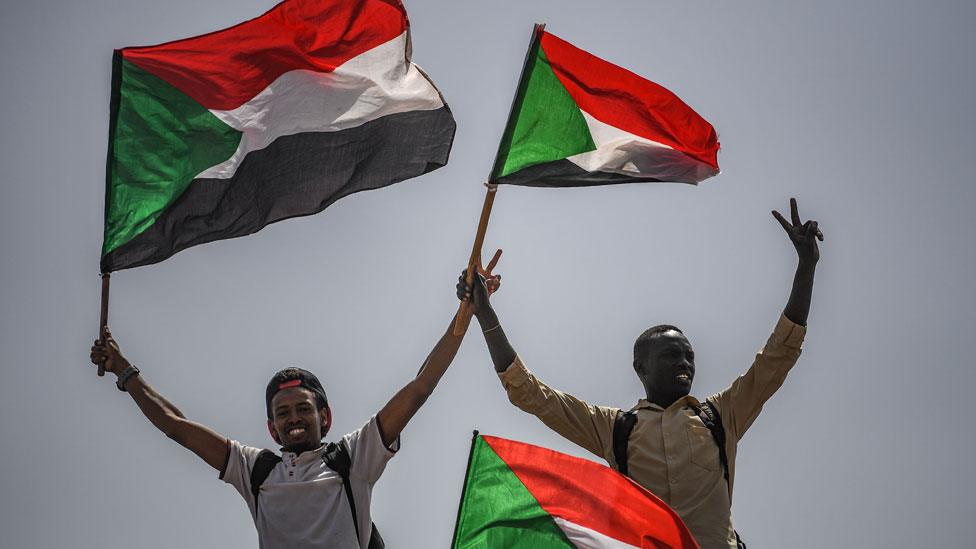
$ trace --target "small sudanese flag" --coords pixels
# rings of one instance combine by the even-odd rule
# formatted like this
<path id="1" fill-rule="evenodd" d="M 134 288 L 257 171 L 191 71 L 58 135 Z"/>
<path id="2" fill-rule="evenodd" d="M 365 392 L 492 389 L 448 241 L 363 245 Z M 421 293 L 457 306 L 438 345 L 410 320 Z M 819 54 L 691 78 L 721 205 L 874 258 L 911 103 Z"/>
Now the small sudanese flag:
<path id="1" fill-rule="evenodd" d="M 646 548 L 697 549 L 698 545 L 677 514 L 658 498 L 628 478 L 603 465 L 536 446 L 490 436 L 477 436 L 473 443 L 452 548 L 457 549 L 538 549 L 561 548 L 623 549 Z"/>
<path id="2" fill-rule="evenodd" d="M 695 184 L 719 173 L 717 158 L 719 143 L 713 127 L 672 92 L 627 70 L 596 57 L 537 27 L 525 63 L 516 96 L 489 181 L 496 183 L 548 187 L 590 186 L 645 181 L 681 182 Z"/>
<path id="3" fill-rule="evenodd" d="M 451 112 L 433 83 L 410 59 L 409 22 L 399 0 L 285 0 L 260 17 L 217 32 L 154 46 L 122 48 L 114 53 L 104 239 L 101 264 L 102 273 L 159 262 L 184 249 L 207 242 L 250 234 L 275 221 L 319 212 L 343 196 L 388 185 L 435 170 L 447 163 L 456 127 Z"/>

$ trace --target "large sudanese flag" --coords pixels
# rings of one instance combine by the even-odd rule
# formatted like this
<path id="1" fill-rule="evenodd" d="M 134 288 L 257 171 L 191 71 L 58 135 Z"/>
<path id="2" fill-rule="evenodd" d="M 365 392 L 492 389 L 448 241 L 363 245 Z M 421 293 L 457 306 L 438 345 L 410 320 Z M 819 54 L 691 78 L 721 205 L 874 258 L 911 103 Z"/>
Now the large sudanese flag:
<path id="1" fill-rule="evenodd" d="M 713 126 L 666 88 L 580 49 L 536 26 L 510 115 L 489 180 L 495 183 L 549 187 L 589 186 L 646 181 L 681 182 L 695 184 L 719 173 L 717 158 L 719 143 Z"/>
<path id="2" fill-rule="evenodd" d="M 626 477 L 603 465 L 536 446 L 490 436 L 476 436 L 473 442 L 452 549 L 539 549 L 562 548 L 611 549 L 697 549 L 698 545 L 677 514 L 653 494 Z"/>
<path id="3" fill-rule="evenodd" d="M 433 170 L 447 163 L 456 126 L 452 114 L 432 81 L 412 62 L 408 19 L 400 0 L 285 0 L 257 18 L 217 32 L 154 46 L 122 48 L 114 54 L 104 238 L 101 265 L 103 273 L 158 262 L 189 246 L 252 233 L 275 221 L 319 212 L 343 196 L 392 184 Z"/>

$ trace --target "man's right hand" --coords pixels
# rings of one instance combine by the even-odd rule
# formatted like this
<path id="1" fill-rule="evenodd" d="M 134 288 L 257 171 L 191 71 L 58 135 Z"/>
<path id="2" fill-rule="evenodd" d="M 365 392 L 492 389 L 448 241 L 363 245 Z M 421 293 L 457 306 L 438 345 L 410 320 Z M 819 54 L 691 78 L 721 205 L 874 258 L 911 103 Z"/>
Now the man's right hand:
<path id="1" fill-rule="evenodd" d="M 118 345 L 112 337 L 110 331 L 106 328 L 101 339 L 95 341 L 91 349 L 90 358 L 91 362 L 97 366 L 102 365 L 106 371 L 113 373 L 117 376 L 127 369 L 130 365 L 129 361 L 123 356 Z"/>
<path id="2" fill-rule="evenodd" d="M 490 309 L 489 296 L 499 289 L 501 282 L 501 276 L 492 273 L 502 253 L 502 249 L 498 249 L 485 269 L 478 265 L 473 283 L 473 288 L 467 284 L 467 270 L 462 271 L 456 287 L 457 296 L 461 301 L 469 304 L 469 311 L 475 315 Z"/>
<path id="3" fill-rule="evenodd" d="M 490 308 L 489 296 L 497 290 L 500 285 L 501 275 L 491 275 L 489 279 L 480 273 L 476 273 L 475 279 L 473 283 L 473 288 L 467 284 L 466 278 L 467 274 L 467 270 L 463 270 L 460 275 L 456 287 L 456 292 L 457 296 L 460 300 L 468 303 L 472 314 L 476 315 Z"/>

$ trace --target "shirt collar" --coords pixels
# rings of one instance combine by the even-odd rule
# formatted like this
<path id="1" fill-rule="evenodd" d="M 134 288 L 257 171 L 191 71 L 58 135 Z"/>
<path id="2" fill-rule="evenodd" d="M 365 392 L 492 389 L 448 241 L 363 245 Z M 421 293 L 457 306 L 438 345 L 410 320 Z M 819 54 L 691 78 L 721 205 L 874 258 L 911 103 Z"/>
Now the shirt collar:
<path id="1" fill-rule="evenodd" d="M 283 450 L 281 452 L 282 458 L 298 463 L 302 463 L 320 459 L 325 446 L 323 443 L 322 445 L 315 449 L 302 452 L 299 454 Z"/>
<path id="2" fill-rule="evenodd" d="M 636 405 L 629 411 L 636 411 L 641 409 L 645 409 L 660 412 L 666 410 L 660 406 L 646 399 L 640 399 Z M 687 395 L 676 400 L 669 408 L 679 408 L 691 405 L 700 405 L 700 401 L 691 395 Z"/>

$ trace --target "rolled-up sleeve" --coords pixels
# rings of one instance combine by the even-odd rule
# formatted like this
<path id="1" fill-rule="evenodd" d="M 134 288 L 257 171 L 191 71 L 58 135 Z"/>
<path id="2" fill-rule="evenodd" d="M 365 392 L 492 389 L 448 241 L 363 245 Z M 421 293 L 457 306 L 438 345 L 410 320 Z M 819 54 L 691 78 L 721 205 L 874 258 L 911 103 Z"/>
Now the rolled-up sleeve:
<path id="1" fill-rule="evenodd" d="M 525 367 L 520 358 L 516 357 L 512 365 L 499 375 L 510 401 L 520 409 L 537 417 L 547 426 L 569 440 L 598 456 L 605 459 L 612 457 L 612 434 L 614 421 L 620 409 L 591 405 L 573 396 L 550 387 L 538 379 Z"/>
<path id="2" fill-rule="evenodd" d="M 806 327 L 794 323 L 782 314 L 773 331 L 762 350 L 757 354 L 753 363 L 746 373 L 738 377 L 727 389 L 712 397 L 726 423 L 726 429 L 739 441 L 760 413 L 765 402 L 780 388 L 789 372 L 799 358 L 803 341 L 806 333 Z"/>

